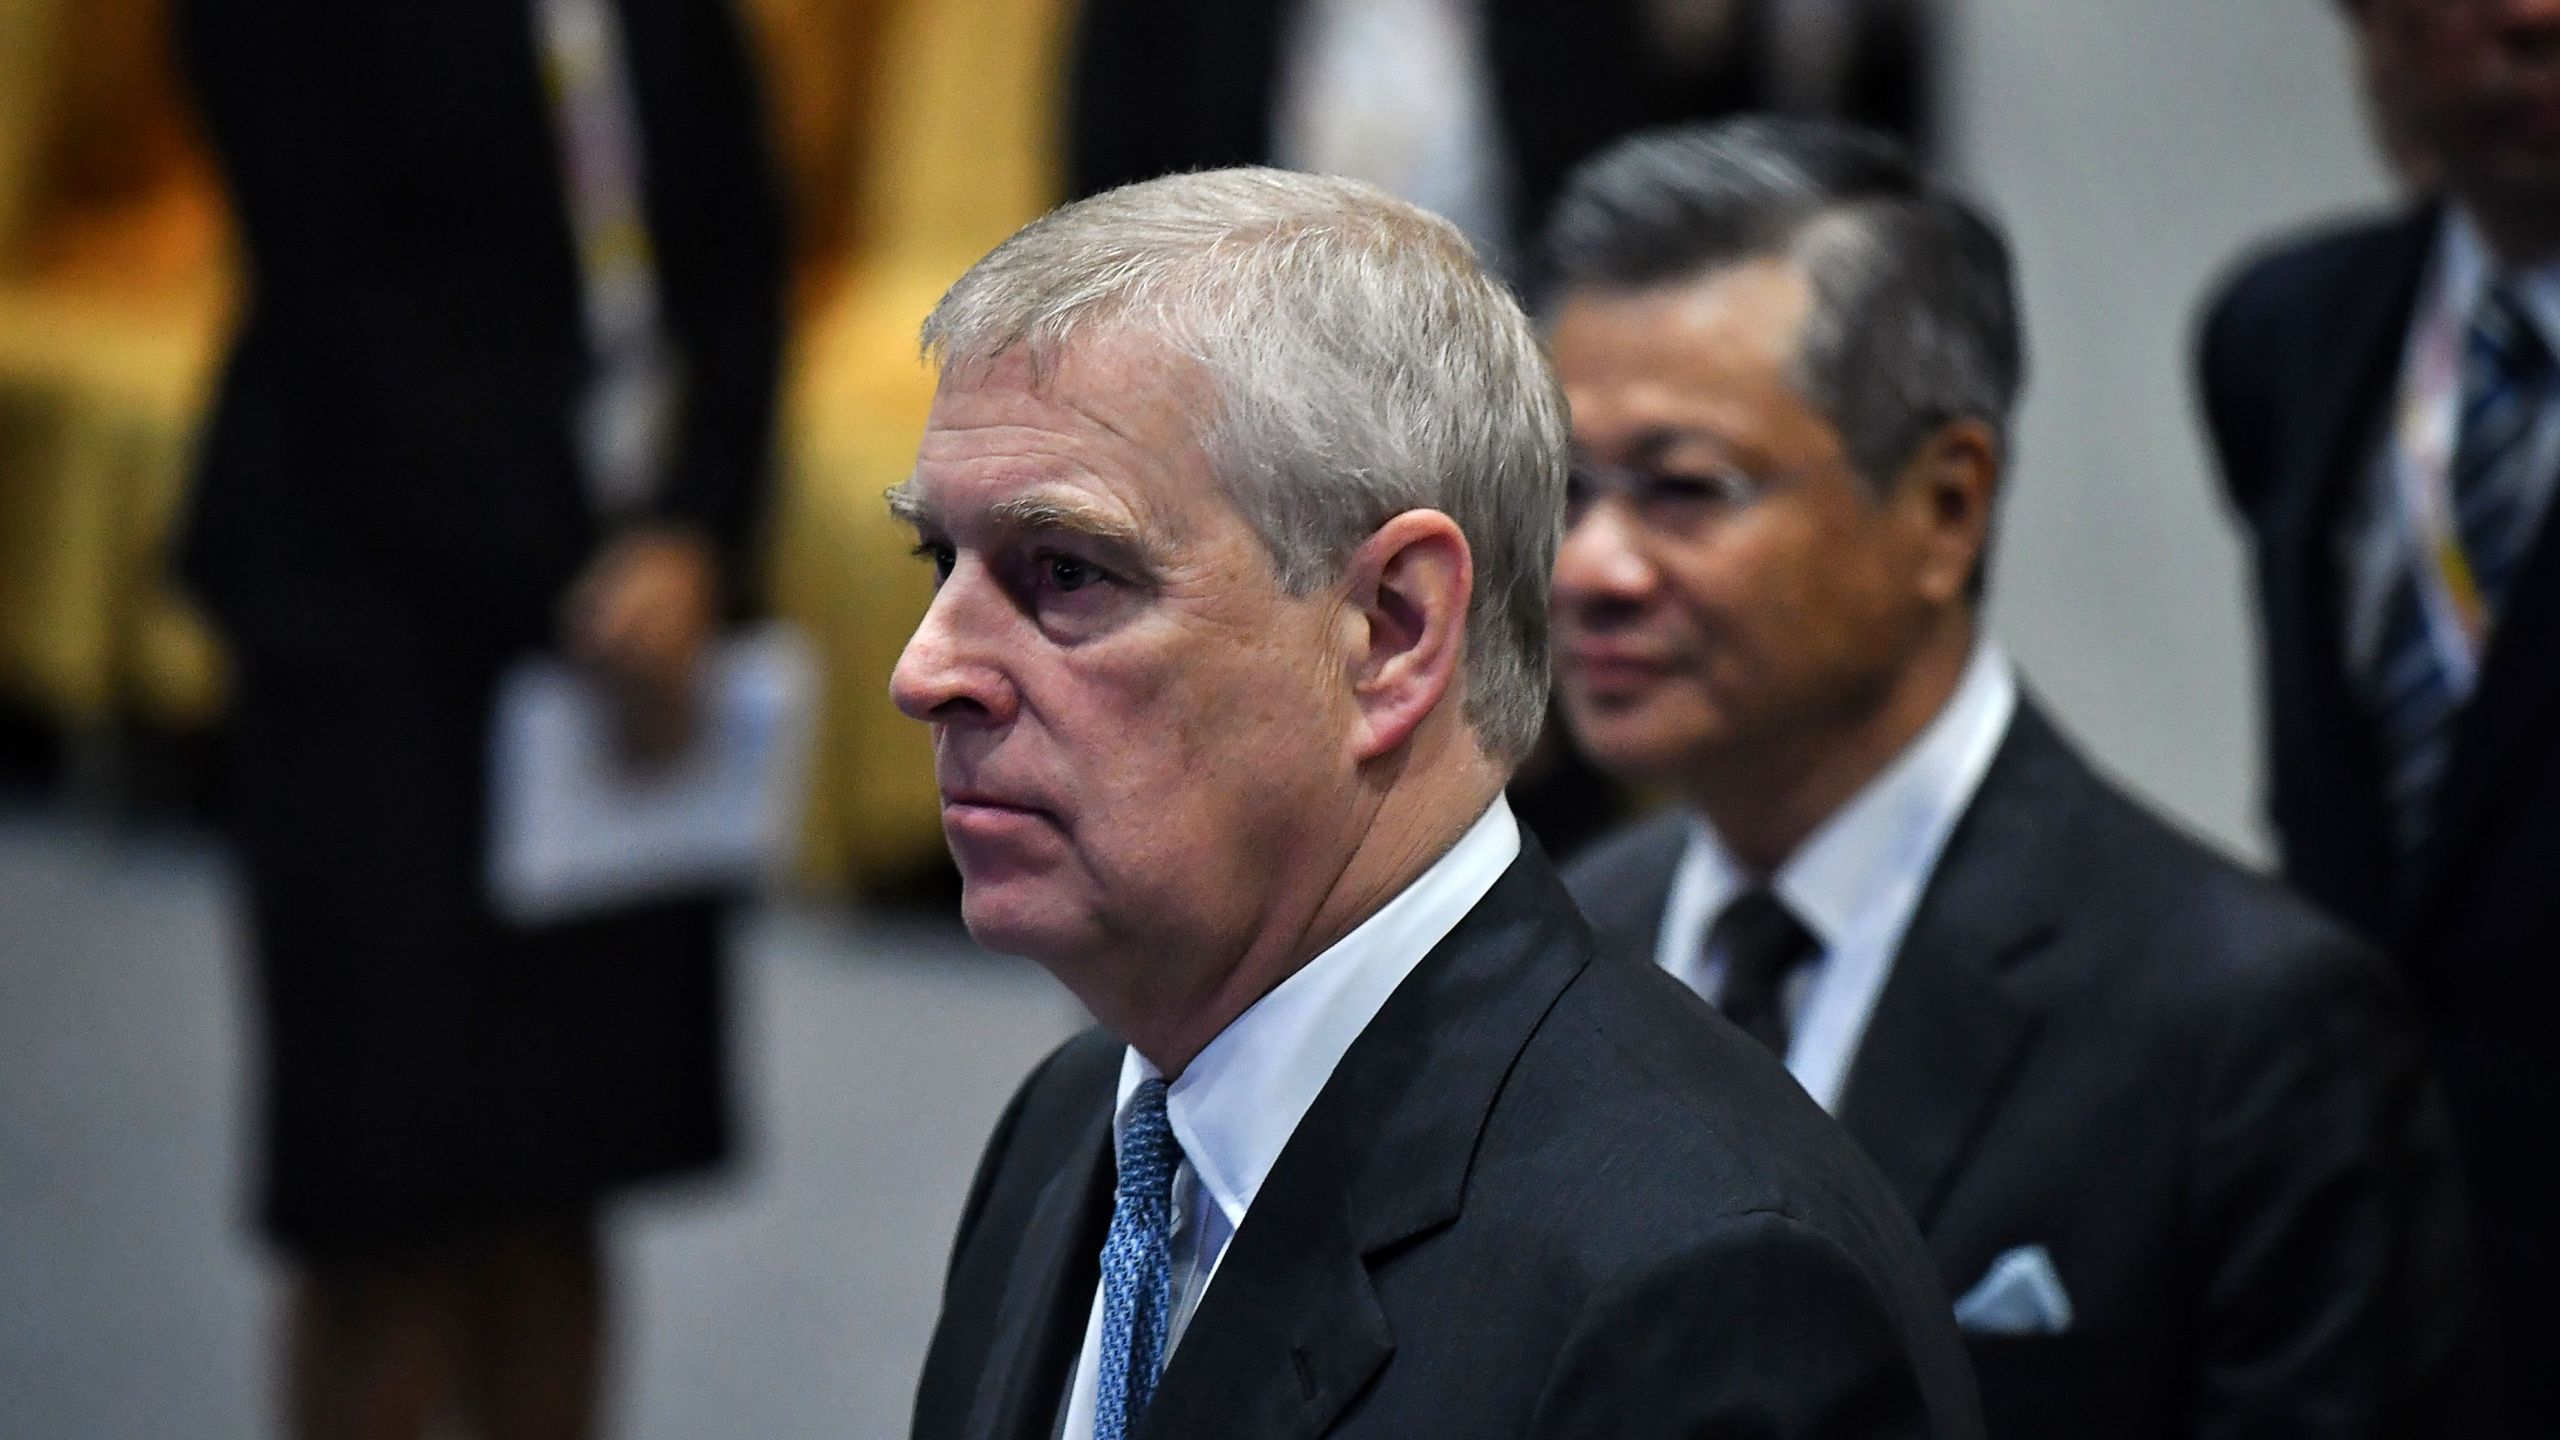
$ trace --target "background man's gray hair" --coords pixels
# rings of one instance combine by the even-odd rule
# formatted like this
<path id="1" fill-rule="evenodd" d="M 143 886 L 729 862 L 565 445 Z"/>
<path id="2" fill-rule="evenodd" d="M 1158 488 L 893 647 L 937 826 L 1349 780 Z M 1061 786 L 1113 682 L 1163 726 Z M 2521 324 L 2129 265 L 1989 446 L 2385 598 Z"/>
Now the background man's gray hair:
<path id="1" fill-rule="evenodd" d="M 2023 382 L 2025 359 L 2008 248 L 1995 224 L 1972 204 L 1923 180 L 1902 147 L 1879 135 L 1833 122 L 1757 117 L 1633 136 L 1586 163 L 1570 180 L 1545 233 L 1542 292 L 1551 304 L 1575 288 L 1638 290 L 1683 283 L 1748 261 L 1781 256 L 1801 265 L 1814 292 L 1796 360 L 1796 386 L 1838 428 L 1851 461 L 1871 486 L 1886 488 L 1923 439 L 1946 422 L 1967 417 L 1987 423 L 2006 446 L 2010 415 Z"/>
<path id="2" fill-rule="evenodd" d="M 1132 335 L 1190 359 L 1209 382 L 1216 413 L 1201 416 L 1199 432 L 1213 470 L 1271 553 L 1283 585 L 1302 595 L 1338 577 L 1350 553 L 1391 516 L 1417 507 L 1445 511 L 1467 537 L 1476 567 L 1464 656 L 1465 712 L 1489 752 L 1516 763 L 1536 740 L 1548 693 L 1547 601 L 1567 469 L 1565 407 L 1534 330 L 1503 283 L 1487 274 L 1455 228 L 1369 185 L 1262 168 L 1180 175 L 1115 189 L 1065 207 L 1027 226 L 971 268 L 947 293 L 923 326 L 924 350 L 951 375 L 1019 351 L 1043 374 L 1071 347 Z"/>

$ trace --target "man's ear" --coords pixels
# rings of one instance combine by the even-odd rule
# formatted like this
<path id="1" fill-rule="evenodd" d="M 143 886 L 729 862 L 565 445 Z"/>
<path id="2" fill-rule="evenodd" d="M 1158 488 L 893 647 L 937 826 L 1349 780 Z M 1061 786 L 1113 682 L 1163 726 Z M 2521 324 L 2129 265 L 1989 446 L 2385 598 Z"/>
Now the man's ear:
<path id="1" fill-rule="evenodd" d="M 1897 501 L 1908 508 L 1922 556 L 1917 579 L 1926 599 L 1950 605 L 1969 598 L 1977 587 L 1976 576 L 1985 557 L 2002 465 L 2000 442 L 1990 425 L 1969 417 L 1943 424 L 1924 438 L 1896 478 Z"/>
<path id="2" fill-rule="evenodd" d="M 1393 516 L 1352 554 L 1344 575 L 1347 583 L 1344 670 L 1357 718 L 1354 735 L 1355 759 L 1364 762 L 1402 747 L 1456 687 L 1473 576 L 1471 551 L 1455 520 L 1436 510 L 1412 510 Z"/>

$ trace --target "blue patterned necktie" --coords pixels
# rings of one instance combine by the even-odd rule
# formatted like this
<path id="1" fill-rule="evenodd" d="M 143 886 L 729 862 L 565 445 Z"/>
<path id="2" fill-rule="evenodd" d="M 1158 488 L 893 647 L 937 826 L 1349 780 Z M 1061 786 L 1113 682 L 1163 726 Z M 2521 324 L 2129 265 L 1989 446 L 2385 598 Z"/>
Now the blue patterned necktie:
<path id="1" fill-rule="evenodd" d="M 2528 468 L 2534 463 L 2549 402 L 2554 360 L 2515 293 L 2503 284 L 2484 289 L 2469 330 L 2461 377 L 2460 424 L 2448 482 L 2456 536 L 2487 614 L 2494 617 L 2527 549 L 2528 534 L 2522 518 Z M 2417 570 L 2426 560 L 2415 556 L 2394 591 L 2386 619 L 2376 686 L 2390 816 L 2404 884 L 2412 861 L 2430 839 L 2436 794 L 2452 748 L 2455 721 L 2464 703 L 2436 648 L 2418 586 Z"/>
<path id="2" fill-rule="evenodd" d="M 1166 1115 L 1166 1081 L 1150 1077 L 1132 1095 L 1119 1135 L 1114 1211 L 1101 1259 L 1103 1312 L 1094 1440 L 1128 1440 L 1144 1415 L 1164 1360 L 1172 1305 L 1170 1238 L 1171 1185 L 1181 1156 Z"/>

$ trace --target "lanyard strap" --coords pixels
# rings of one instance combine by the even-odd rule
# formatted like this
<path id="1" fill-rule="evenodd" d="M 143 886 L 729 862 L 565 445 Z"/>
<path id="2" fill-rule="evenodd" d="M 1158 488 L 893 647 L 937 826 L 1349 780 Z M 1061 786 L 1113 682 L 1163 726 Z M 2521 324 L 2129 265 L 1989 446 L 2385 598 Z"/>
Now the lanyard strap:
<path id="1" fill-rule="evenodd" d="M 2475 685 L 2490 618 L 2472 561 L 2462 547 L 2455 518 L 2452 479 L 2462 401 L 2462 369 L 2468 329 L 2466 308 L 2457 302 L 2464 290 L 2450 265 L 2441 263 L 2399 396 L 2394 435 L 2394 488 L 2408 546 L 2409 567 L 2427 629 L 2449 686 L 2457 696 L 2468 697 Z"/>
<path id="2" fill-rule="evenodd" d="M 595 370 L 579 420 L 578 438 L 592 497 L 607 515 L 632 510 L 650 500 L 666 460 L 677 399 L 673 362 L 663 337 L 656 258 L 646 222 L 644 157 L 621 25 L 611 0 L 534 0 L 536 31 L 561 149 L 567 207 L 580 275 L 585 326 Z"/>

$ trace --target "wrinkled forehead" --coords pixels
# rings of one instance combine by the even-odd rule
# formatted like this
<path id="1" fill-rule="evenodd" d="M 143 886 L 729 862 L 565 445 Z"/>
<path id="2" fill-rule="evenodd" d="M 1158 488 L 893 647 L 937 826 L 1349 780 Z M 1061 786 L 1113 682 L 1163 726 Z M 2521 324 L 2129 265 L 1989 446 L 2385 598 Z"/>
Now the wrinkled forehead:
<path id="1" fill-rule="evenodd" d="M 892 514 L 918 528 L 949 535 L 980 527 L 1073 532 L 1156 551 L 1192 542 L 1228 504 L 1203 448 L 1199 387 L 1175 363 L 1135 346 L 1080 345 L 1047 360 L 1012 351 L 986 362 L 950 367 L 940 380 L 911 478 L 888 492 Z"/>

